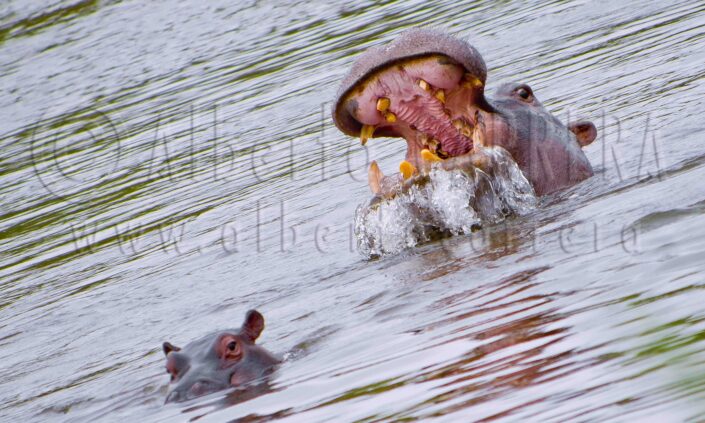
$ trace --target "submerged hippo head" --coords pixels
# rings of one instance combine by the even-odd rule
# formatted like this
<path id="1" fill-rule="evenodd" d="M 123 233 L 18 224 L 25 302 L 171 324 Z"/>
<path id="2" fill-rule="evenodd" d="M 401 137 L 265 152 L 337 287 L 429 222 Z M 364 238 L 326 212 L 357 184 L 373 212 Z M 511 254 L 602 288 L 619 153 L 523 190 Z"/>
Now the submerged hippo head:
<path id="1" fill-rule="evenodd" d="M 181 349 L 167 342 L 162 345 L 166 358 L 166 369 L 171 378 L 167 402 L 186 400 L 230 387 L 242 385 L 257 380 L 270 373 L 279 360 L 263 348 L 254 344 L 265 326 L 263 316 L 255 310 L 250 309 L 240 330 L 229 330 L 213 333 L 190 343 Z"/>
<path id="2" fill-rule="evenodd" d="M 371 137 L 403 137 L 407 142 L 406 160 L 400 168 L 406 177 L 431 160 L 444 160 L 471 154 L 476 145 L 501 146 L 509 152 L 540 196 L 574 184 L 591 176 L 594 171 L 580 147 L 590 144 L 597 135 L 593 124 L 585 121 L 565 125 L 544 109 L 527 84 L 506 84 L 499 87 L 492 99 L 485 98 L 486 66 L 481 56 L 471 45 L 441 32 L 431 30 L 415 29 L 404 33 L 391 44 L 368 50 L 357 60 L 340 87 L 333 110 L 333 118 L 337 127 L 346 134 L 360 138 L 363 144 Z M 372 175 L 378 171 L 373 163 L 370 186 L 380 185 Z"/>

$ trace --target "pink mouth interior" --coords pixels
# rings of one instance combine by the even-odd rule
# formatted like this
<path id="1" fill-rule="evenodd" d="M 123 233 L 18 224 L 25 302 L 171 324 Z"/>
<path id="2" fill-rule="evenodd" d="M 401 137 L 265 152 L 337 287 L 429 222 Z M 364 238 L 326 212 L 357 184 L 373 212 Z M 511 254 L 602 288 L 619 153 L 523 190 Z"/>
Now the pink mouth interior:
<path id="1" fill-rule="evenodd" d="M 351 114 L 362 124 L 374 126 L 376 133 L 392 136 L 400 136 L 406 139 L 408 145 L 407 160 L 413 163 L 418 163 L 418 154 L 422 149 L 426 148 L 442 157 L 457 156 L 470 152 L 474 144 L 473 135 L 478 116 L 478 110 L 473 101 L 481 90 L 477 85 L 473 86 L 471 75 L 467 75 L 463 67 L 444 56 L 431 56 L 411 60 L 390 66 L 360 84 L 348 97 L 347 101 L 353 100 L 355 107 Z M 390 104 L 387 110 L 382 112 L 377 109 L 377 103 L 380 98 L 389 99 Z M 388 122 L 387 113 L 393 113 L 395 122 Z"/>

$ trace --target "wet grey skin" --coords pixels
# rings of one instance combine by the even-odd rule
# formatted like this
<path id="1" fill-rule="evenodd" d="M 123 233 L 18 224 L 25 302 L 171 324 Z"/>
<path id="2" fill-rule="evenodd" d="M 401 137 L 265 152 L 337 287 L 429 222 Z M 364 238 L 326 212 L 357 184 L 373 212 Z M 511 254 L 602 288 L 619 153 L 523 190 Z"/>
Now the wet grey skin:
<path id="1" fill-rule="evenodd" d="M 167 342 L 163 343 L 163 350 L 166 357 L 166 369 L 171 378 L 166 402 L 178 402 L 187 400 L 231 387 L 244 386 L 262 380 L 274 370 L 281 360 L 255 343 L 264 328 L 264 317 L 255 310 L 249 310 L 241 328 L 214 332 L 188 344 L 181 349 Z"/>
<path id="2" fill-rule="evenodd" d="M 343 133 L 360 138 L 363 144 L 372 137 L 401 137 L 407 141 L 406 162 L 416 175 L 432 161 L 442 161 L 445 169 L 482 165 L 482 160 L 474 146 L 501 146 L 510 153 L 538 195 L 545 195 L 574 185 L 592 176 L 593 170 L 582 149 L 596 138 L 597 130 L 590 121 L 577 121 L 566 125 L 546 110 L 528 85 L 519 83 L 506 83 L 499 86 L 491 97 L 485 97 L 487 68 L 479 52 L 468 43 L 440 31 L 424 29 L 414 29 L 405 32 L 390 44 L 370 49 L 358 58 L 341 84 L 332 112 L 334 122 Z M 377 196 L 392 193 L 403 179 L 400 175 L 384 176 L 374 162 L 370 169 L 370 187 Z M 433 160 L 422 150 L 430 150 Z"/>

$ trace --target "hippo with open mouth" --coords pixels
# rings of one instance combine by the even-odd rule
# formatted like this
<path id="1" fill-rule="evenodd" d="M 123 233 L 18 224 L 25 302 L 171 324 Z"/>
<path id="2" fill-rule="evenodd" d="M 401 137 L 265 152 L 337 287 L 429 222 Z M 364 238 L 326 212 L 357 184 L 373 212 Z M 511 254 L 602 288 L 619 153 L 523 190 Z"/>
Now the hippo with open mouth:
<path id="1" fill-rule="evenodd" d="M 241 386 L 260 380 L 271 373 L 280 360 L 263 348 L 254 344 L 264 328 L 264 317 L 255 310 L 249 310 L 240 330 L 229 330 L 212 333 L 181 348 L 175 346 L 166 341 L 163 345 L 163 350 L 166 357 L 166 369 L 171 378 L 166 402 L 175 402 L 187 400 L 233 386 Z"/>
<path id="2" fill-rule="evenodd" d="M 373 161 L 370 167 L 369 181 L 372 191 L 379 196 L 392 196 L 400 182 L 412 181 L 414 176 L 425 173 L 435 161 L 447 169 L 475 167 L 483 168 L 486 164 L 476 146 L 501 147 L 508 151 L 538 195 L 545 195 L 573 185 L 593 175 L 593 170 L 581 147 L 588 145 L 596 138 L 597 132 L 592 122 L 580 121 L 565 125 L 544 108 L 528 85 L 515 83 L 501 84 L 492 98 L 485 98 L 486 66 L 477 50 L 467 43 L 442 32 L 425 29 L 414 29 L 405 32 L 390 44 L 370 49 L 359 58 L 341 84 L 332 113 L 335 124 L 345 134 L 360 138 L 363 145 L 372 137 L 403 137 L 407 143 L 406 159 L 400 164 L 400 174 L 385 177 Z"/>

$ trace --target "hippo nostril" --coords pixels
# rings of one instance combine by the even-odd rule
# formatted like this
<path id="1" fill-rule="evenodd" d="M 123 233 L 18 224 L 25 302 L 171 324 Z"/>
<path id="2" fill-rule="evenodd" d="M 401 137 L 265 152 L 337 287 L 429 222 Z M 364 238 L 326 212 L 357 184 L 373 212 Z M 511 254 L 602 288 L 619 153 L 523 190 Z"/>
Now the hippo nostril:
<path id="1" fill-rule="evenodd" d="M 183 386 L 170 392 L 167 396 L 166 403 L 187 401 L 188 400 L 217 391 L 220 387 L 215 384 L 208 381 L 197 381 L 185 390 Z"/>
<path id="2" fill-rule="evenodd" d="M 193 398 L 211 393 L 217 391 L 226 387 L 227 386 L 220 386 L 220 384 L 213 383 L 209 381 L 198 381 L 191 386 L 188 391 L 188 397 Z"/>
<path id="3" fill-rule="evenodd" d="M 190 390 L 190 393 L 196 396 L 202 395 L 204 393 L 205 389 L 204 384 L 200 382 L 195 382 L 197 383 L 194 383 Z"/>

